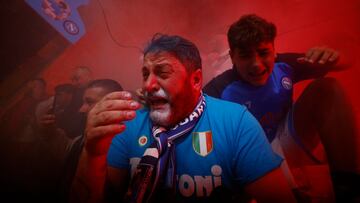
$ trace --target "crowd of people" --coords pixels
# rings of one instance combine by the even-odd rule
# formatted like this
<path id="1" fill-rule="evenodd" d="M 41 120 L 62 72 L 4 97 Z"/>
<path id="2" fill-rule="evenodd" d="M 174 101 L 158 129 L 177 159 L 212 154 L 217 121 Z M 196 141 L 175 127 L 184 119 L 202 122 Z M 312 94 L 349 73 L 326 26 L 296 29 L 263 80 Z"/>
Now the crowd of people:
<path id="1" fill-rule="evenodd" d="M 1 139 L 1 150 L 4 160 L 4 167 L 1 176 L 3 192 L 11 197 L 15 202 L 23 200 L 41 202 L 68 202 L 68 195 L 77 165 L 77 163 L 84 140 L 84 130 L 86 119 L 86 114 L 92 107 L 97 102 L 106 94 L 112 91 L 121 91 L 123 90 L 120 84 L 114 80 L 108 79 L 100 79 L 94 80 L 90 68 L 85 66 L 74 67 L 71 77 L 71 83 L 60 84 L 55 87 L 53 96 L 47 96 L 45 92 L 46 84 L 44 79 L 37 78 L 29 82 L 29 91 L 27 91 L 22 99 L 13 105 L 2 118 L 1 134 L 4 135 Z"/>
<path id="2" fill-rule="evenodd" d="M 3 191 L 15 200 L 33 200 L 37 202 L 263 202 L 360 202 L 359 182 L 360 178 L 357 161 L 356 130 L 352 108 L 337 79 L 326 77 L 327 72 L 343 70 L 350 66 L 337 51 L 328 47 L 312 47 L 305 53 L 292 53 L 276 54 L 275 49 L 276 25 L 256 15 L 252 14 L 243 16 L 230 26 L 227 35 L 229 54 L 221 54 L 222 59 L 228 56 L 232 63 L 231 67 L 212 79 L 203 88 L 202 61 L 198 47 L 189 40 L 177 35 L 155 34 L 143 51 L 142 87 L 133 95 L 113 79 L 95 79 L 90 68 L 85 66 L 75 67 L 70 82 L 55 86 L 54 96 L 47 96 L 45 80 L 38 78 L 29 82 L 29 92 L 3 116 L 1 124 L 1 149 L 4 154 Z M 297 100 L 293 102 L 293 85 L 306 79 L 313 79 Z"/>

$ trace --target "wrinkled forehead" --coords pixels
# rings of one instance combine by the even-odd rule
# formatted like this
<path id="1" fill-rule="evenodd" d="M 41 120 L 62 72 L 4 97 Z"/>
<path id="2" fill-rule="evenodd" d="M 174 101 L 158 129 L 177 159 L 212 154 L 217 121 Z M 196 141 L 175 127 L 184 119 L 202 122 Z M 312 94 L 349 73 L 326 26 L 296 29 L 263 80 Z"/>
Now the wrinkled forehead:
<path id="1" fill-rule="evenodd" d="M 150 52 L 146 54 L 145 54 L 143 62 L 144 67 L 151 67 L 162 64 L 167 64 L 172 65 L 181 64 L 181 63 L 177 57 L 173 54 L 169 52 L 166 52 L 163 51 L 159 52 Z"/>

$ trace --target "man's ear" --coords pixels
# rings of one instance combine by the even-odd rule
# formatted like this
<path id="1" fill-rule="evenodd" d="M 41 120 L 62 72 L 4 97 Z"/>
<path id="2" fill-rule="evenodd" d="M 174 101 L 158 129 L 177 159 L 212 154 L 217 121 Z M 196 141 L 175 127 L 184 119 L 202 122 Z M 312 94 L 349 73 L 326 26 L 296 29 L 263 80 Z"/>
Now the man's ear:
<path id="1" fill-rule="evenodd" d="M 191 81 L 192 85 L 195 89 L 200 90 L 202 89 L 202 70 L 200 69 L 198 69 L 194 71 L 191 76 Z"/>
<path id="2" fill-rule="evenodd" d="M 233 65 L 234 63 L 234 59 L 233 61 L 234 55 L 235 54 L 233 50 L 229 49 L 229 53 L 232 63 Z"/>

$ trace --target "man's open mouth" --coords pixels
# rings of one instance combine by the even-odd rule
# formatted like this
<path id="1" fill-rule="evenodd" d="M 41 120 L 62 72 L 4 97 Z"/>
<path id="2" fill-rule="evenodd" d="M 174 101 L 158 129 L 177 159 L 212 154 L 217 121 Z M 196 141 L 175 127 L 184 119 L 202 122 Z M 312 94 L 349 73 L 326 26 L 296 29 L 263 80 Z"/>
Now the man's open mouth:
<path id="1" fill-rule="evenodd" d="M 159 108 L 165 105 L 166 104 L 170 103 L 169 102 L 166 98 L 153 96 L 154 97 L 151 97 L 147 98 L 147 101 L 150 106 L 150 107 L 154 109 Z"/>

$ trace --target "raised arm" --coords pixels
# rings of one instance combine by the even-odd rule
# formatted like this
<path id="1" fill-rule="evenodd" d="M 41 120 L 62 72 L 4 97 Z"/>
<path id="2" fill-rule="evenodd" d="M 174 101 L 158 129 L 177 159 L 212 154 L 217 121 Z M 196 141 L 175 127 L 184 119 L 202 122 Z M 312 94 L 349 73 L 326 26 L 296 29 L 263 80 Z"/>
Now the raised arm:
<path id="1" fill-rule="evenodd" d="M 124 91 L 122 92 L 114 92 L 107 95 L 94 106 L 88 115 L 85 133 L 85 144 L 79 162 L 77 170 L 72 187 L 70 196 L 71 202 L 104 202 L 105 200 L 106 189 L 108 189 L 108 184 L 119 182 L 126 182 L 122 180 L 128 176 L 126 172 L 120 170 L 107 167 L 106 160 L 106 156 L 112 139 L 115 135 L 124 131 L 126 126 L 121 122 L 135 118 L 135 111 L 140 107 L 139 103 L 133 100 L 130 93 Z"/>
<path id="2" fill-rule="evenodd" d="M 303 80 L 321 77 L 325 75 L 331 71 L 340 71 L 351 67 L 351 64 L 348 58 L 344 56 L 340 56 L 339 52 L 337 50 L 324 46 L 316 46 L 307 50 L 307 52 L 303 54 L 293 53 L 288 53 L 278 54 L 276 61 L 279 62 L 283 62 L 289 65 L 293 68 L 294 72 L 294 82 L 302 81 Z"/>

